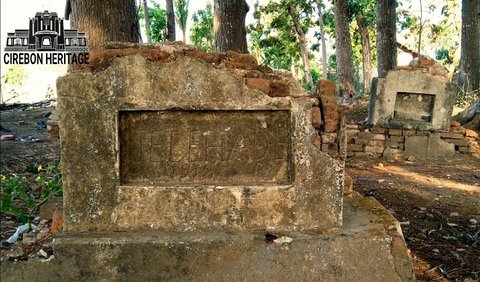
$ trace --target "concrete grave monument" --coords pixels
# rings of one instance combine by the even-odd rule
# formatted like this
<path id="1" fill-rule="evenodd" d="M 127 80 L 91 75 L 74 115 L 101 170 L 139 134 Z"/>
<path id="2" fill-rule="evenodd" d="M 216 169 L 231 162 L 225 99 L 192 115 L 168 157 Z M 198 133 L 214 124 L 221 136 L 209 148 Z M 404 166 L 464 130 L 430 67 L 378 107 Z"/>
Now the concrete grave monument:
<path id="1" fill-rule="evenodd" d="M 158 46 L 111 44 L 109 48 L 91 53 L 91 66 L 58 79 L 60 130 L 65 220 L 63 235 L 56 239 L 54 250 L 57 261 L 52 263 L 48 269 L 62 279 L 172 281 L 216 281 L 231 280 L 254 281 L 350 281 L 354 279 L 366 281 L 409 281 L 414 279 L 411 263 L 397 222 L 374 199 L 343 199 L 345 147 L 346 135 L 337 114 L 334 122 L 323 120 L 321 99 L 307 94 L 289 74 L 258 66 L 252 56 L 234 53 L 205 53 L 188 46 Z"/>
<path id="2" fill-rule="evenodd" d="M 388 73 L 386 78 L 378 78 L 372 89 L 369 113 L 369 123 L 388 128 L 424 130 L 437 130 L 448 131 L 450 124 L 452 111 L 456 92 L 454 84 L 450 83 L 428 76 L 420 71 L 395 70 Z"/>

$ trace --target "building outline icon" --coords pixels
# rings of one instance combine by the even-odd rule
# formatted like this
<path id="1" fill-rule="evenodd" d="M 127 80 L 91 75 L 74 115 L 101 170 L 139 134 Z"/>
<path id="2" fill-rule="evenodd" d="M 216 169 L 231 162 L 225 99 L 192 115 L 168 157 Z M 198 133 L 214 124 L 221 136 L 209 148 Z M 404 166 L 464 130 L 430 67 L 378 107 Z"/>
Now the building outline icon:
<path id="1" fill-rule="evenodd" d="M 58 13 L 45 10 L 44 12 L 37 12 L 34 18 L 29 18 L 29 29 L 17 29 L 12 33 L 7 33 L 7 40 L 4 52 L 46 51 L 77 52 L 88 52 L 88 48 L 86 43 L 87 37 L 84 32 L 80 32 L 76 29 L 64 29 L 63 19 L 58 17 Z"/>

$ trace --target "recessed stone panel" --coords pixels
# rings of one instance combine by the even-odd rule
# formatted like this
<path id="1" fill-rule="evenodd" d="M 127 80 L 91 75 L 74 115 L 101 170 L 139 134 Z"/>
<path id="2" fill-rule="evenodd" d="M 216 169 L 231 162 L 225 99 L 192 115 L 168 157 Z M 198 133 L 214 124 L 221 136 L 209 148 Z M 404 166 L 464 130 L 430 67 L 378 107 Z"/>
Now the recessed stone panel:
<path id="1" fill-rule="evenodd" d="M 396 96 L 393 119 L 398 121 L 427 123 L 431 123 L 432 119 L 434 102 L 435 102 L 435 96 L 427 94 L 419 93 L 414 93 L 398 92 Z"/>
<path id="2" fill-rule="evenodd" d="M 448 131 L 450 127 L 450 123 L 453 106 L 455 102 L 456 88 L 454 84 L 445 82 L 428 76 L 419 71 L 412 72 L 400 70 L 389 71 L 386 77 L 376 79 L 372 84 L 372 90 L 370 100 L 369 117 L 368 119 L 370 124 L 377 125 L 387 128 L 400 129 L 407 129 L 438 131 Z"/>
<path id="3" fill-rule="evenodd" d="M 289 111 L 121 111 L 119 115 L 120 167 L 121 165 L 120 177 L 121 183 L 127 185 L 174 185 L 193 184 L 216 185 L 252 185 L 273 184 L 282 185 L 291 183 Z"/>

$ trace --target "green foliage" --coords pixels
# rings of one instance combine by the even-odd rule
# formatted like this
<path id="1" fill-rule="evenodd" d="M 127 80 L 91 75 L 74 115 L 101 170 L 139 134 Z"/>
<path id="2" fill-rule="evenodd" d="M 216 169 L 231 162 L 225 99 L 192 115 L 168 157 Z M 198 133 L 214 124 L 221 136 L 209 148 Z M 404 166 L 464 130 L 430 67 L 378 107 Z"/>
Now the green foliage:
<path id="1" fill-rule="evenodd" d="M 435 58 L 438 62 L 439 61 L 444 64 L 451 64 L 453 63 L 453 59 L 450 57 L 449 50 L 445 49 L 446 48 L 442 48 L 437 50 L 436 49 Z"/>
<path id="2" fill-rule="evenodd" d="M 8 214 L 16 217 L 18 221 L 24 223 L 28 221 L 28 217 L 22 210 L 21 206 L 26 205 L 28 209 L 35 207 L 35 202 L 33 198 L 30 194 L 27 194 L 26 189 L 28 185 L 28 180 L 24 177 L 20 177 L 15 175 L 8 177 L 1 175 L 1 190 L 2 198 L 0 204 L 0 212 Z M 17 203 L 21 203 L 20 205 Z"/>
<path id="3" fill-rule="evenodd" d="M 328 64 L 328 69 L 336 70 L 337 68 L 336 55 L 334 54 L 328 58 L 327 66 Z M 337 81 L 338 78 L 336 72 L 330 72 L 328 73 L 327 74 L 327 78 L 328 80 Z"/>
<path id="4" fill-rule="evenodd" d="M 167 38 L 167 12 L 163 9 L 162 9 L 160 5 L 150 0 L 151 5 L 148 9 L 148 13 L 150 22 L 150 33 L 149 35 L 151 39 L 152 43 L 157 43 L 165 41 Z M 139 10 L 139 18 L 143 19 L 145 18 L 143 6 L 141 6 Z"/>
<path id="5" fill-rule="evenodd" d="M 288 5 L 286 1 L 282 0 L 278 1 L 271 1 L 262 6 L 256 3 L 254 7 L 254 19 L 257 21 L 246 28 L 250 36 L 251 45 L 249 47 L 255 55 L 262 63 L 273 67 L 273 68 L 290 70 L 291 65 L 300 60 L 300 45 L 294 29 L 293 22 L 288 12 Z M 312 2 L 307 0 L 294 0 L 292 4 L 296 7 L 299 15 L 298 19 L 302 29 L 305 33 L 316 24 L 310 19 L 313 12 Z"/>
<path id="6" fill-rule="evenodd" d="M 62 183 L 62 178 L 60 172 L 58 163 L 53 163 L 45 169 L 40 165 L 33 164 L 27 165 L 27 171 L 39 174 L 32 181 L 23 176 L 23 177 L 15 175 L 10 176 L 0 175 L 1 183 L 1 191 L 0 212 L 16 217 L 17 220 L 23 223 L 29 222 L 33 213 L 38 209 L 38 207 L 54 196 L 63 196 Z M 31 191 L 31 187 L 36 186 L 40 187 L 40 196 L 35 196 Z"/>
<path id="7" fill-rule="evenodd" d="M 26 167 L 26 172 L 33 173 L 37 173 L 38 171 L 38 166 L 39 168 L 38 164 L 34 163 L 29 163 Z"/>
<path id="8" fill-rule="evenodd" d="M 213 26 L 214 22 L 213 9 L 211 2 L 208 2 L 205 9 L 199 10 L 192 15 L 193 24 L 190 30 L 190 39 L 193 44 L 201 47 L 205 51 L 214 51 L 214 33 Z"/>
<path id="9" fill-rule="evenodd" d="M 360 71 L 362 67 L 363 59 L 361 51 L 362 51 L 362 40 L 357 20 L 357 16 L 363 18 L 363 23 L 368 32 L 370 44 L 370 52 L 372 61 L 372 65 L 376 65 L 376 6 L 377 0 L 348 0 L 348 6 L 349 10 L 348 16 L 350 20 L 350 30 L 353 56 L 354 74 L 354 83 L 357 93 L 363 93 L 363 82 L 360 75 Z M 323 14 L 323 19 L 325 27 L 325 32 L 334 38 L 335 33 L 334 10 L 332 6 L 331 9 L 325 10 Z M 333 79 L 337 75 L 328 74 L 329 79 Z M 320 40 L 320 33 L 315 33 L 316 37 Z"/>
<path id="10" fill-rule="evenodd" d="M 177 22 L 182 30 L 184 42 L 187 39 L 185 38 L 186 34 L 187 22 L 189 10 L 188 8 L 189 4 L 189 0 L 174 0 L 175 14 Z"/>
<path id="11" fill-rule="evenodd" d="M 427 6 L 429 8 L 423 11 L 423 17 L 428 18 L 421 23 L 418 15 L 414 14 L 413 15 L 411 1 L 403 1 L 399 2 L 400 6 L 398 10 L 398 20 L 401 31 L 401 36 L 404 39 L 399 42 L 405 42 L 405 45 L 411 49 L 417 51 L 418 47 L 418 38 L 420 26 L 422 25 L 422 52 L 431 51 L 435 52 L 435 57 L 452 73 L 458 63 L 460 40 L 460 36 L 451 36 L 454 35 L 460 35 L 461 31 L 461 9 L 458 1 L 443 1 L 441 6 L 437 3 Z M 434 20 L 428 19 L 432 18 L 432 14 L 436 15 Z"/>
<path id="12" fill-rule="evenodd" d="M 22 85 L 25 80 L 27 77 L 24 67 L 21 65 L 11 65 L 8 69 L 6 73 L 1 77 L 2 79 L 2 84 L 18 85 Z"/>
<path id="13" fill-rule="evenodd" d="M 62 183 L 62 178 L 59 169 L 59 163 L 55 163 L 50 165 L 46 168 L 45 173 L 41 173 L 35 178 L 35 182 L 41 187 L 41 199 L 47 199 L 54 196 L 63 196 Z"/>

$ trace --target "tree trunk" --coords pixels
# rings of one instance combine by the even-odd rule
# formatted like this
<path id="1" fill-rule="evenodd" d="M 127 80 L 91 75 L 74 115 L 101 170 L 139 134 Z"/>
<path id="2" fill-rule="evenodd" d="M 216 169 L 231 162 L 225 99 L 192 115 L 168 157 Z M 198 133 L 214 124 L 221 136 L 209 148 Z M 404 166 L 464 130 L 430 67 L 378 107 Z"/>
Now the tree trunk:
<path id="1" fill-rule="evenodd" d="M 82 32 L 86 32 L 87 36 L 87 44 L 90 50 L 97 49 L 104 43 L 108 41 L 131 42 L 139 42 L 140 36 L 138 19 L 136 11 L 135 0 L 119 0 L 115 1 L 101 0 L 70 0 L 71 8 L 71 20 L 72 26 Z"/>
<path id="2" fill-rule="evenodd" d="M 175 1 L 174 2 L 174 7 L 176 15 L 176 20 L 180 27 L 182 32 L 182 38 L 184 43 L 186 43 L 187 42 L 186 33 L 188 17 L 189 9 L 189 0 L 177 0 Z"/>
<path id="3" fill-rule="evenodd" d="M 368 31 L 364 21 L 363 15 L 359 14 L 356 18 L 356 20 L 361 38 L 361 52 L 363 60 L 363 77 L 364 93 L 369 93 L 372 77 L 372 61 L 371 56 L 370 41 Z"/>
<path id="4" fill-rule="evenodd" d="M 288 8 L 288 11 L 292 19 L 296 33 L 300 43 L 300 54 L 302 59 L 304 70 L 305 80 L 307 84 L 311 87 L 313 87 L 313 82 L 310 70 L 310 65 L 308 55 L 307 43 L 306 40 L 305 35 L 298 21 L 297 14 L 294 6 L 290 4 Z"/>
<path id="5" fill-rule="evenodd" d="M 397 62 L 396 37 L 396 12 L 397 0 L 378 0 L 376 8 L 377 18 L 377 61 L 378 77 L 384 78 L 389 71 L 395 69 Z"/>
<path id="6" fill-rule="evenodd" d="M 249 9 L 248 4 L 243 0 L 214 0 L 214 19 L 215 41 L 215 47 L 216 51 L 223 52 L 230 50 L 242 53 L 248 53 L 246 37 L 245 17 Z"/>
<path id="7" fill-rule="evenodd" d="M 150 25 L 150 22 L 148 10 L 147 0 L 143 0 L 144 16 L 145 22 L 145 26 L 147 39 L 147 43 L 151 43 Z"/>
<path id="8" fill-rule="evenodd" d="M 461 50 L 461 58 L 460 65 L 461 71 L 457 78 L 457 82 L 462 90 L 468 93 L 475 91 L 480 91 L 480 0 L 462 0 L 462 27 Z"/>
<path id="9" fill-rule="evenodd" d="M 347 0 L 336 0 L 334 4 L 335 11 L 334 15 L 335 27 L 335 34 L 337 65 L 337 74 L 340 80 L 340 95 L 343 104 L 349 104 L 353 102 L 353 98 L 355 94 L 355 89 L 353 81 L 353 55 L 351 43 L 351 39 L 349 30 L 348 7 Z"/>
<path id="10" fill-rule="evenodd" d="M 175 17 L 174 10 L 173 0 L 166 0 L 167 16 L 167 26 L 168 36 L 168 40 L 173 42 L 174 41 L 176 40 L 175 21 Z"/>
<path id="11" fill-rule="evenodd" d="M 327 63 L 326 44 L 324 26 L 322 8 L 321 3 L 322 5 L 322 0 L 316 0 L 318 10 L 319 20 L 320 34 L 321 38 L 322 64 L 322 78 L 323 80 L 327 80 L 327 76 L 328 72 Z"/>

